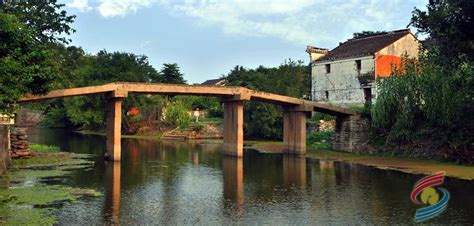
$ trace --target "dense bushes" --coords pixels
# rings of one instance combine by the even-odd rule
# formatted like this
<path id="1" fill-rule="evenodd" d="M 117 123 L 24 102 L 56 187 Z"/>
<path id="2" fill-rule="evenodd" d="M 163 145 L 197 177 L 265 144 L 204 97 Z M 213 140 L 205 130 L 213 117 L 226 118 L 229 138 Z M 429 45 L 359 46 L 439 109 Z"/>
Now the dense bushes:
<path id="1" fill-rule="evenodd" d="M 225 78 L 228 85 L 246 87 L 255 90 L 268 92 L 300 98 L 309 96 L 311 87 L 310 66 L 303 65 L 301 61 L 296 61 L 288 60 L 278 67 L 272 68 L 268 68 L 261 66 L 255 69 L 248 69 L 237 65 Z M 282 139 L 282 131 L 283 123 L 281 110 L 275 105 L 263 103 L 250 102 L 244 104 L 244 135 L 249 138 L 256 139 Z"/>
<path id="2" fill-rule="evenodd" d="M 306 142 L 308 146 L 314 147 L 318 149 L 324 150 L 328 150 L 332 148 L 332 146 L 330 140 L 334 133 L 333 131 L 319 131 L 315 132 L 312 132 L 308 134 Z"/>
<path id="3" fill-rule="evenodd" d="M 378 93 L 378 98 L 372 109 L 372 121 L 376 134 L 380 134 L 385 144 L 409 145 L 421 141 L 428 142 L 434 151 L 438 151 L 444 148 L 453 151 L 465 150 L 474 142 L 472 134 L 473 127 L 472 89 L 473 81 L 473 65 L 466 62 L 448 70 L 444 67 L 434 64 L 425 56 L 421 56 L 419 60 L 405 59 L 402 66 L 403 70 L 394 71 L 391 77 L 377 81 Z"/>
<path id="4" fill-rule="evenodd" d="M 421 54 L 418 60 L 405 59 L 401 69 L 393 72 L 391 77 L 377 81 L 378 91 L 377 100 L 372 110 L 372 124 L 374 128 L 374 135 L 391 149 L 400 149 L 413 155 L 435 156 L 460 162 L 474 163 L 474 58 L 472 41 L 474 37 L 472 30 L 473 22 L 471 18 L 474 8 L 471 1 L 453 0 L 446 1 L 431 1 L 427 4 L 426 11 L 414 9 L 411 23 L 418 31 L 427 35 L 427 41 L 421 47 Z"/>
<path id="5" fill-rule="evenodd" d="M 191 116 L 188 112 L 188 108 L 187 108 L 185 103 L 181 100 L 176 100 L 171 104 L 170 104 L 166 107 L 165 116 L 165 121 L 169 123 L 170 124 L 175 125 L 181 128 L 187 128 L 189 125 L 191 121 Z"/>

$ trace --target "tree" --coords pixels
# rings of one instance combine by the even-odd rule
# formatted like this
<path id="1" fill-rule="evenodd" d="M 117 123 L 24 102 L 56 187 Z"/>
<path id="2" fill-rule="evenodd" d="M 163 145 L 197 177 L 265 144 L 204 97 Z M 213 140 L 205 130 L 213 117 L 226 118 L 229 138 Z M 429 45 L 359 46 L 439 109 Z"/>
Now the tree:
<path id="1" fill-rule="evenodd" d="M 362 32 L 357 32 L 353 33 L 353 38 L 358 39 L 358 38 L 362 38 L 378 35 L 385 34 L 388 32 L 384 31 L 360 31 Z"/>
<path id="2" fill-rule="evenodd" d="M 153 82 L 165 83 L 176 84 L 186 84 L 186 80 L 184 80 L 183 76 L 184 76 L 180 71 L 180 70 L 179 66 L 175 63 L 169 64 L 165 63 L 162 68 L 160 72 L 159 76 L 153 79 Z"/>
<path id="3" fill-rule="evenodd" d="M 439 49 L 440 54 L 442 54 L 443 59 L 437 61 L 440 63 L 447 63 L 449 64 L 461 57 L 467 57 L 471 62 L 474 61 L 474 28 L 474 22 L 472 18 L 474 14 L 474 1 L 456 0 L 430 0 L 427 6 L 427 11 L 423 11 L 415 8 L 411 20 L 410 24 L 417 28 L 418 32 L 424 33 L 429 35 L 429 40 L 432 40 L 437 44 L 433 46 Z"/>
<path id="4" fill-rule="evenodd" d="M 68 43 L 70 40 L 60 35 L 64 34 L 68 35 L 75 31 L 75 30 L 69 26 L 74 22 L 75 15 L 67 15 L 66 11 L 61 9 L 66 5 L 64 4 L 58 4 L 56 0 L 30 0 L 26 1 L 3 1 L 1 5 L 1 10 L 5 13 L 15 15 L 21 23 L 29 29 L 30 29 L 34 37 L 38 40 L 43 43 L 60 41 L 61 42 Z"/>
<path id="5" fill-rule="evenodd" d="M 293 61 L 289 59 L 276 68 L 268 68 L 261 65 L 255 69 L 247 69 L 241 66 L 235 66 L 225 78 L 228 85 L 237 86 L 241 86 L 255 90 L 268 92 L 301 98 L 310 94 L 311 87 L 310 82 L 310 70 L 308 66 L 304 65 L 302 61 Z M 244 110 L 245 123 L 244 130 L 245 136 L 254 138 L 271 139 L 281 139 L 282 135 L 282 113 L 275 105 L 262 103 L 245 103 Z"/>
<path id="6" fill-rule="evenodd" d="M 106 51 L 101 51 L 95 55 L 88 55 L 80 48 L 71 46 L 66 48 L 60 44 L 55 50 L 55 56 L 57 61 L 61 62 L 61 76 L 59 76 L 54 84 L 55 88 L 67 88 L 83 86 L 98 85 L 113 82 L 150 82 L 152 78 L 158 76 L 158 72 L 150 65 L 146 56 L 129 53 L 117 52 L 110 53 Z M 91 96 L 67 98 L 54 101 L 46 107 L 46 121 L 48 126 L 57 125 L 64 125 L 68 127 L 87 129 L 100 129 L 104 127 L 105 123 L 105 109 L 107 98 L 102 95 L 95 95 Z M 140 112 L 145 112 L 151 108 L 159 107 L 157 98 L 131 94 L 124 101 L 123 108 L 128 109 L 138 106 L 140 107 Z M 127 126 L 127 120 L 125 117 L 123 121 L 125 129 Z M 64 113 L 66 118 L 62 117 L 60 112 Z"/>
<path id="7" fill-rule="evenodd" d="M 0 37 L 2 37 L 0 48 L 0 112 L 12 114 L 16 105 L 16 101 L 27 93 L 38 94 L 44 93 L 50 89 L 49 83 L 53 80 L 55 63 L 52 59 L 51 54 L 34 36 L 34 32 L 27 27 L 20 23 L 16 16 L 3 13 L 0 13 Z"/>
<path id="8" fill-rule="evenodd" d="M 56 74 L 58 74 L 59 62 L 54 60 L 53 48 L 56 42 L 68 42 L 65 36 L 59 36 L 65 34 L 67 35 L 74 31 L 69 25 L 73 22 L 75 16 L 68 16 L 65 10 L 60 10 L 65 4 L 58 4 L 56 0 L 43 1 L 39 0 L 32 0 L 30 1 L 2 1 L 0 8 L 1 19 L 0 30 L 1 43 L 0 48 L 0 64 L 1 96 L 0 111 L 10 113 L 14 111 L 16 100 L 28 93 L 35 94 L 39 94 L 47 92 L 52 86 Z"/>
<path id="9" fill-rule="evenodd" d="M 378 96 L 372 111 L 372 123 L 376 129 L 375 133 L 391 146 L 395 143 L 406 148 L 411 155 L 435 156 L 461 162 L 474 163 L 474 150 L 472 145 L 474 141 L 474 88 L 473 40 L 472 21 L 474 6 L 473 1 L 451 0 L 430 0 L 426 12 L 415 8 L 410 23 L 420 32 L 427 34 L 431 45 L 423 47 L 428 51 L 421 51 L 417 60 L 404 59 L 404 70 L 394 71 L 389 78 L 377 80 Z"/>

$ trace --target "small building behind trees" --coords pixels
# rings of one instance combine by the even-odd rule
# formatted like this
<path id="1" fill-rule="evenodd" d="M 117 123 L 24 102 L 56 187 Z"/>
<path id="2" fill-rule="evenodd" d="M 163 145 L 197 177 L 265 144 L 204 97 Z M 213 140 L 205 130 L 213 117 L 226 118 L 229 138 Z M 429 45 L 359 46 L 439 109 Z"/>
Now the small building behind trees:
<path id="1" fill-rule="evenodd" d="M 331 50 L 309 46 L 305 49 L 310 55 L 312 71 L 312 87 L 311 92 L 313 101 L 329 103 L 345 107 L 356 105 L 361 105 L 367 102 L 372 102 L 376 96 L 375 79 L 379 77 L 386 77 L 390 76 L 392 68 L 400 66 L 403 56 L 418 57 L 419 43 L 416 37 L 407 29 L 386 32 L 379 32 L 375 34 L 347 40 Z"/>
<path id="2" fill-rule="evenodd" d="M 218 86 L 225 86 L 225 80 L 224 78 L 220 78 L 218 79 L 214 79 L 206 80 L 205 82 L 201 83 L 201 85 L 205 85 Z"/>

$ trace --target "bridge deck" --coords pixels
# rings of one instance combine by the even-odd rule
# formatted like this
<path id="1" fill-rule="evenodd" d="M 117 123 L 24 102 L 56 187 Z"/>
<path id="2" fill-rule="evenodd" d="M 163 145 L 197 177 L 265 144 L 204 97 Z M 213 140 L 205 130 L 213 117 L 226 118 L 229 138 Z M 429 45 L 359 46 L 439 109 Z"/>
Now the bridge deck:
<path id="1" fill-rule="evenodd" d="M 338 107 L 328 104 L 315 102 L 271 93 L 256 91 L 241 87 L 219 86 L 186 85 L 172 84 L 146 83 L 121 83 L 111 83 L 102 85 L 56 90 L 51 91 L 44 95 L 28 96 L 20 99 L 19 102 L 28 102 L 41 101 L 56 98 L 64 97 L 96 94 L 113 92 L 149 94 L 174 95 L 190 95 L 213 96 L 227 98 L 236 97 L 242 100 L 252 100 L 272 103 L 285 106 L 303 106 L 306 108 L 310 108 L 314 111 L 322 112 L 332 115 L 353 115 L 354 113 L 347 109 Z"/>

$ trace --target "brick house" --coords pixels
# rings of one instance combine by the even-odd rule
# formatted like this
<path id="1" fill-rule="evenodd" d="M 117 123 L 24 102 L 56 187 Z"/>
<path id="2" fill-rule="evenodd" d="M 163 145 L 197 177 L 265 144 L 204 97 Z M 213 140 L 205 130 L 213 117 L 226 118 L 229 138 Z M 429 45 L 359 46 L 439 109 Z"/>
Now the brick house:
<path id="1" fill-rule="evenodd" d="M 404 29 L 384 33 L 367 37 L 350 39 L 345 42 L 341 43 L 335 48 L 331 50 L 309 46 L 305 49 L 309 54 L 311 59 L 312 73 L 312 100 L 320 102 L 324 102 L 346 107 L 353 105 L 361 105 L 367 102 L 373 101 L 376 97 L 375 78 L 384 77 L 388 77 L 393 66 L 399 66 L 403 55 L 414 57 L 418 56 L 419 43 L 416 37 L 411 33 L 409 29 Z"/>

